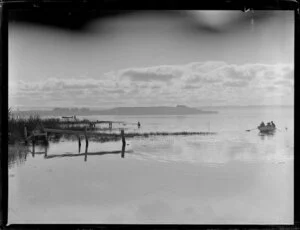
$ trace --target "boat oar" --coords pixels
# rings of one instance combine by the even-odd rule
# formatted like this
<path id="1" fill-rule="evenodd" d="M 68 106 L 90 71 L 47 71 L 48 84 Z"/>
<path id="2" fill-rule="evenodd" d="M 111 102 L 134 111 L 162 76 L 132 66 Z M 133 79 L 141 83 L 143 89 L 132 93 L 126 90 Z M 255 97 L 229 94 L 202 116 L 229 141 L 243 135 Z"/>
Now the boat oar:
<path id="1" fill-rule="evenodd" d="M 248 132 L 252 131 L 253 130 L 257 129 L 258 128 L 255 128 L 246 130 Z"/>

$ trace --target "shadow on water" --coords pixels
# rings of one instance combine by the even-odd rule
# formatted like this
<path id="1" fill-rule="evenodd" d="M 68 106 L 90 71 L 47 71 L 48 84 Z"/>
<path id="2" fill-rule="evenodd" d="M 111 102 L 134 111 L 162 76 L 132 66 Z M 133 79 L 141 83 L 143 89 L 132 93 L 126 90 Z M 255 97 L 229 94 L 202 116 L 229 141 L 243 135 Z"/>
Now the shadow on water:
<path id="1" fill-rule="evenodd" d="M 33 158 L 37 154 L 46 154 L 47 156 L 47 152 L 49 147 L 49 143 L 47 142 L 39 142 L 37 143 L 38 144 L 34 143 L 31 145 L 18 144 L 10 145 L 8 147 L 8 167 L 11 168 L 16 165 L 18 166 L 19 165 L 24 164 L 27 159 L 27 155 L 31 153 Z M 36 151 L 36 147 L 37 145 L 43 149 L 45 150 L 42 152 L 38 152 Z"/>
<path id="2" fill-rule="evenodd" d="M 125 137 L 130 138 L 141 137 L 148 138 L 152 136 L 176 136 L 181 135 L 185 136 L 196 135 L 204 135 L 213 134 L 215 133 L 203 132 L 161 132 L 139 133 L 126 133 L 125 136 L 123 130 L 123 135 L 117 134 L 112 134 L 112 136 L 94 137 L 89 137 L 90 140 L 102 143 L 106 142 L 117 141 L 122 140 L 122 145 L 121 150 L 115 151 L 92 152 L 88 152 L 88 142 L 85 149 L 85 153 L 81 153 L 81 141 L 79 141 L 77 136 L 73 135 L 58 134 L 50 133 L 48 136 L 48 141 L 43 138 L 36 137 L 35 140 L 29 142 L 28 145 L 20 144 L 11 145 L 9 149 L 9 167 L 23 163 L 26 161 L 27 154 L 31 154 L 33 158 L 37 155 L 44 155 L 45 160 L 46 159 L 66 157 L 73 157 L 84 156 L 84 161 L 87 161 L 87 156 L 91 155 L 95 156 L 96 155 L 100 156 L 110 154 L 120 154 L 121 158 L 125 158 L 125 152 L 126 144 Z M 78 148 L 78 153 L 70 154 L 64 154 L 48 155 L 49 143 L 57 143 L 65 141 L 78 141 Z"/>
<path id="3" fill-rule="evenodd" d="M 10 168 L 14 165 L 19 165 L 24 164 L 27 158 L 27 155 L 29 150 L 27 146 L 16 144 L 18 145 L 9 145 L 8 148 L 8 168 Z"/>
<path id="4" fill-rule="evenodd" d="M 47 152 L 44 152 L 44 157 L 46 159 L 58 158 L 71 157 L 77 157 L 84 156 L 84 161 L 87 161 L 87 157 L 90 156 L 100 156 L 114 154 L 120 154 L 122 159 L 123 158 L 125 157 L 125 145 L 123 145 L 122 148 L 122 150 L 110 151 L 91 152 L 88 152 L 88 146 L 86 146 L 85 151 L 84 153 L 80 153 L 80 149 L 81 147 L 79 145 L 79 153 L 75 154 L 70 153 L 62 154 L 55 154 L 47 155 Z M 43 153 L 40 152 L 39 154 L 43 154 Z"/>
<path id="5" fill-rule="evenodd" d="M 260 132 L 259 131 L 258 136 L 260 136 L 261 140 L 271 140 L 275 135 L 275 131 L 271 132 Z"/>
<path id="6" fill-rule="evenodd" d="M 100 156 L 112 154 L 120 154 L 122 159 L 123 158 L 125 157 L 125 152 L 126 148 L 125 144 L 122 145 L 122 149 L 121 150 L 111 151 L 89 152 L 88 151 L 88 145 L 86 145 L 84 153 L 80 153 L 81 151 L 81 145 L 78 146 L 78 153 L 53 154 L 49 155 L 48 154 L 48 150 L 49 146 L 48 142 L 46 145 L 46 143 L 42 145 L 38 144 L 40 150 L 43 149 L 45 150 L 37 152 L 36 150 L 36 146 L 38 145 L 34 144 L 30 147 L 28 146 L 22 146 L 26 148 L 26 152 L 23 147 L 24 152 L 25 160 L 28 153 L 31 153 L 33 158 L 37 155 L 44 155 L 45 160 L 46 159 L 58 158 L 71 157 L 77 157 L 84 156 L 84 161 L 87 161 L 87 157 L 90 156 Z M 15 157 L 10 160 L 12 161 L 19 155 L 15 154 L 10 154 Z M 17 153 L 16 149 L 14 152 Z"/>
<path id="7" fill-rule="evenodd" d="M 85 152 L 81 154 L 81 145 L 78 146 L 78 153 L 70 154 L 54 154 L 48 155 L 49 143 L 48 141 L 40 140 L 36 139 L 35 141 L 31 141 L 27 144 L 17 144 L 9 145 L 8 152 L 8 167 L 11 168 L 19 165 L 24 164 L 27 159 L 27 155 L 30 154 L 33 158 L 37 155 L 44 155 L 45 159 L 57 158 L 68 157 L 73 157 L 84 156 L 84 161 L 87 161 L 87 156 L 100 156 L 112 154 L 120 154 L 121 158 L 125 158 L 125 148 L 126 142 L 123 144 L 121 149 L 117 151 L 112 151 L 92 152 L 88 152 L 88 143 L 85 147 Z M 67 136 L 59 134 L 51 135 L 49 139 L 52 143 L 58 143 L 64 139 L 69 140 L 73 140 L 72 136 Z M 107 142 L 104 140 L 100 142 Z"/>

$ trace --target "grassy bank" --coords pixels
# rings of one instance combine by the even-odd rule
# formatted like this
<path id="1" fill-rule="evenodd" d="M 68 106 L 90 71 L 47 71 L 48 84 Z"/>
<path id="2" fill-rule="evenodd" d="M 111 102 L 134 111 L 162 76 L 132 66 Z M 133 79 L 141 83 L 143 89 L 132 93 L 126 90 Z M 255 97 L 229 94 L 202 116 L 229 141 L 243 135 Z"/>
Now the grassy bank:
<path id="1" fill-rule="evenodd" d="M 8 122 L 9 142 L 12 143 L 24 140 L 24 128 L 26 125 L 27 129 L 28 134 L 41 125 L 44 127 L 51 128 L 59 128 L 59 119 L 52 118 L 46 119 L 42 119 L 38 116 L 34 116 L 30 116 L 29 118 L 15 118 L 10 116 Z"/>

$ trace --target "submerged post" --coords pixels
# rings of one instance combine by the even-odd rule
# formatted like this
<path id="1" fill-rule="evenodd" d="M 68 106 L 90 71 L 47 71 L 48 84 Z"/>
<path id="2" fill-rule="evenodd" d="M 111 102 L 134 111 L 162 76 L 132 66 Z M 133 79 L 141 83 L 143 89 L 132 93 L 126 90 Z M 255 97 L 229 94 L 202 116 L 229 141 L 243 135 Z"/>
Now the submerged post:
<path id="1" fill-rule="evenodd" d="M 45 142 L 47 145 L 48 141 L 48 136 L 46 131 L 45 133 Z"/>
<path id="2" fill-rule="evenodd" d="M 124 133 L 124 129 L 121 130 L 122 144 L 125 145 L 126 145 L 126 142 Z"/>
<path id="3" fill-rule="evenodd" d="M 78 141 L 79 151 L 80 153 L 81 143 L 80 134 L 79 136 L 78 134 Z"/>
<path id="4" fill-rule="evenodd" d="M 24 132 L 25 144 L 27 144 L 27 136 L 28 138 L 27 134 L 28 136 L 27 131 L 27 127 L 25 124 L 24 128 Z"/>
<path id="5" fill-rule="evenodd" d="M 35 155 L 35 142 L 33 138 L 32 143 L 32 157 L 36 156 Z"/>
<path id="6" fill-rule="evenodd" d="M 124 129 L 121 130 L 122 145 L 122 152 L 121 157 L 124 158 L 125 153 L 126 139 L 125 141 Z"/>
<path id="7" fill-rule="evenodd" d="M 48 149 L 46 145 L 45 146 L 45 151 L 44 158 L 47 158 L 47 153 Z"/>
<path id="8" fill-rule="evenodd" d="M 87 145 L 85 151 L 85 156 L 84 161 L 86 162 L 87 161 L 87 157 L 88 147 Z"/>
<path id="9" fill-rule="evenodd" d="M 34 132 L 33 130 L 32 136 L 33 134 L 32 139 L 32 144 L 35 145 L 36 141 L 36 137 Z"/>
<path id="10" fill-rule="evenodd" d="M 85 133 L 86 145 L 86 149 L 88 146 L 88 138 L 87 131 L 87 127 L 85 127 Z"/>

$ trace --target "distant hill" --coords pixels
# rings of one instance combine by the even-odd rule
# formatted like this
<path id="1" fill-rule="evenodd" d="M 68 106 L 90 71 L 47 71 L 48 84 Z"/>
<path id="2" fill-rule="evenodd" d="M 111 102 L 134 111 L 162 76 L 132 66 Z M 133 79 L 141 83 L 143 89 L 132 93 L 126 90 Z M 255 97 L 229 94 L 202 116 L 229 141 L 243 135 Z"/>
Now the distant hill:
<path id="1" fill-rule="evenodd" d="M 183 105 L 179 105 L 175 107 L 160 106 L 156 107 L 119 107 L 111 109 L 99 111 L 98 112 L 99 115 L 184 115 L 195 114 L 214 113 L 218 113 L 215 111 L 205 111 L 200 109 L 192 108 Z"/>
<path id="2" fill-rule="evenodd" d="M 200 114 L 204 114 L 219 113 L 216 111 L 211 111 L 194 108 L 189 107 L 182 105 L 178 105 L 175 107 L 162 106 L 152 107 L 117 107 L 112 109 L 100 110 L 78 109 L 56 108 L 51 111 L 41 111 L 37 110 L 23 111 L 15 112 L 15 114 L 23 115 L 38 114 L 42 116 L 67 116 L 80 115 L 84 116 L 91 115 L 183 115 Z"/>

